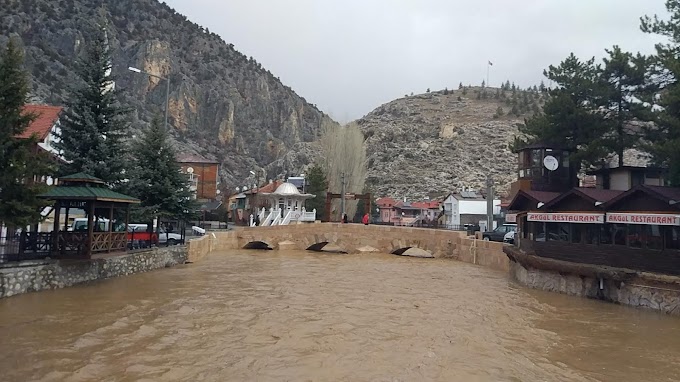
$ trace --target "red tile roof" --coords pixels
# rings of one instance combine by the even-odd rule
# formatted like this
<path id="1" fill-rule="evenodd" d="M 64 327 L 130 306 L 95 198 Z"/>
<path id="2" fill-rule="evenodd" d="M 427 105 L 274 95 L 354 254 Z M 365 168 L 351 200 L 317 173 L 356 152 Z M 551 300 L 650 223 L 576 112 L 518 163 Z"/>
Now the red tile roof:
<path id="1" fill-rule="evenodd" d="M 206 158 L 196 154 L 186 153 L 180 153 L 182 154 L 177 154 L 176 159 L 177 157 L 177 162 L 182 163 L 196 163 L 215 164 L 219 164 L 219 162 L 212 160 L 206 159 Z"/>
<path id="2" fill-rule="evenodd" d="M 35 134 L 39 140 L 44 140 L 48 135 L 50 131 L 58 119 L 63 109 L 64 108 L 58 106 L 36 105 L 29 105 L 24 106 L 24 112 L 35 114 L 36 118 L 23 133 L 16 137 L 22 139 L 27 139 Z"/>
<path id="3" fill-rule="evenodd" d="M 537 191 L 530 190 L 526 191 L 522 191 L 537 201 L 541 202 L 546 203 L 552 200 L 560 195 L 560 193 L 555 192 Z"/>
<path id="4" fill-rule="evenodd" d="M 580 187 L 574 189 L 579 191 L 589 197 L 599 202 L 606 202 L 621 194 L 623 191 L 603 189 L 591 188 Z"/>
<path id="5" fill-rule="evenodd" d="M 280 180 L 276 180 L 271 183 L 269 183 L 261 187 L 256 191 L 259 193 L 273 193 L 278 187 L 279 186 L 284 183 L 284 182 Z M 249 190 L 244 193 L 246 194 L 253 194 L 255 190 Z"/>
<path id="6" fill-rule="evenodd" d="M 397 202 L 393 198 L 387 197 L 382 197 L 384 198 L 380 198 L 376 201 L 376 205 L 379 207 L 386 208 L 392 206 L 394 206 Z"/>
<path id="7" fill-rule="evenodd" d="M 437 201 L 427 201 L 423 202 L 415 202 L 411 203 L 411 206 L 416 208 L 427 209 L 438 209 L 439 207 L 439 202 Z"/>
<path id="8" fill-rule="evenodd" d="M 663 197 L 669 200 L 680 201 L 680 188 L 673 187 L 657 186 L 644 186 L 657 193 Z"/>

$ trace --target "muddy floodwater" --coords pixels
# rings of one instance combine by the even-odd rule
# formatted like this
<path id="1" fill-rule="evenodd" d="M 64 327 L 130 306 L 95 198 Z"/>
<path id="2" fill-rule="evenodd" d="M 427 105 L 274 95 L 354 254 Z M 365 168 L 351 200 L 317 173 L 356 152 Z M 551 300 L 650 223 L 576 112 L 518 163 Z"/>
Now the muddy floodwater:
<path id="1" fill-rule="evenodd" d="M 244 251 L 214 254 L 202 262 L 65 289 L 23 295 L 0 300 L 0 381 L 505 381 L 680 381 L 680 319 L 659 314 L 590 300 L 529 290 L 514 283 L 503 273 L 451 260 L 407 258 L 389 255 L 342 255 L 302 252 Z"/>

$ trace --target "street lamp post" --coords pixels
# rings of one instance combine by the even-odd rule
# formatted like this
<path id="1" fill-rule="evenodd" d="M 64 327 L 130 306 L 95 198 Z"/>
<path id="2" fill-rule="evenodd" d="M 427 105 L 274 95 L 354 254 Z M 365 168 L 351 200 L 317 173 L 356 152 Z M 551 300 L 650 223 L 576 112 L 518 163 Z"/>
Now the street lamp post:
<path id="1" fill-rule="evenodd" d="M 130 67 L 127 69 L 133 72 L 147 75 L 151 77 L 166 81 L 166 92 L 165 111 L 165 115 L 164 126 L 167 132 L 168 124 L 169 101 L 170 83 L 170 79 L 149 73 L 134 67 Z"/>

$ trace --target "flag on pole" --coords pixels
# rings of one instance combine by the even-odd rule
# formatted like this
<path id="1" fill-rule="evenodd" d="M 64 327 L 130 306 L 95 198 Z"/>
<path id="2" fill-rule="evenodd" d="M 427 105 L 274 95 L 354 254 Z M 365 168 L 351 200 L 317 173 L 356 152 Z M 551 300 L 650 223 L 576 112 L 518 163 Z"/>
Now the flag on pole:
<path id="1" fill-rule="evenodd" d="M 493 66 L 493 63 L 490 61 L 488 61 L 488 65 L 491 66 Z"/>

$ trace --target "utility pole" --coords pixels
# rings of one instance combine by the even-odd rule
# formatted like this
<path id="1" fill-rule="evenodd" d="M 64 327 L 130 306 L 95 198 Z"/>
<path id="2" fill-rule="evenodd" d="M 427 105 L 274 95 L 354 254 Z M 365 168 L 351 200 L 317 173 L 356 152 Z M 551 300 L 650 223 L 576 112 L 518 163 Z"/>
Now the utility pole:
<path id="1" fill-rule="evenodd" d="M 487 175 L 486 183 L 487 189 L 487 231 L 493 231 L 493 201 L 494 197 L 493 180 L 491 176 Z"/>
<path id="2" fill-rule="evenodd" d="M 341 175 L 341 221 L 343 217 L 344 219 L 345 209 L 345 176 L 344 171 Z"/>

